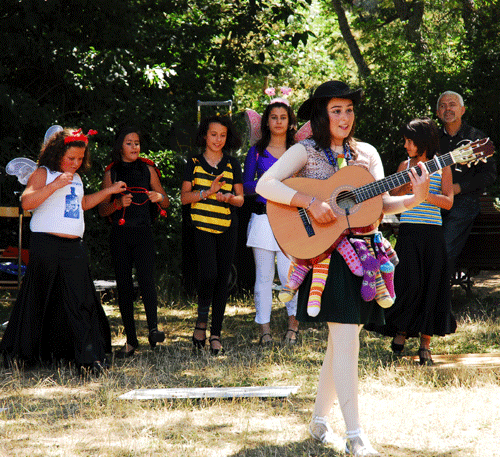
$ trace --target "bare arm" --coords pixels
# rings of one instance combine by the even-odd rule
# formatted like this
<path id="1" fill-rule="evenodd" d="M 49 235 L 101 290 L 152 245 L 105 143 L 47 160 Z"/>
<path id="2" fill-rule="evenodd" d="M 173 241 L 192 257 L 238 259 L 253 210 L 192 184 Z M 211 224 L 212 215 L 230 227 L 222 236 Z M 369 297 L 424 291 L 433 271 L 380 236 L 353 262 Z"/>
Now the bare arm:
<path id="1" fill-rule="evenodd" d="M 169 199 L 165 191 L 161 185 L 159 177 L 154 168 L 148 165 L 150 172 L 151 177 L 150 182 L 151 187 L 152 191 L 148 192 L 148 197 L 151 202 L 155 203 L 159 203 L 162 208 L 166 209 L 170 204 Z"/>
<path id="2" fill-rule="evenodd" d="M 122 181 L 118 181 L 110 186 L 103 189 L 95 193 L 84 196 L 82 200 L 82 208 L 84 211 L 92 208 L 101 203 L 104 199 L 108 198 L 112 195 L 126 190 L 126 184 Z"/>
<path id="3" fill-rule="evenodd" d="M 27 186 L 21 197 L 21 202 L 23 210 L 34 210 L 39 206 L 57 190 L 72 182 L 73 178 L 73 173 L 63 173 L 52 182 L 50 184 L 46 184 L 47 176 L 47 170 L 44 168 L 38 168 L 30 177 L 28 181 Z"/>
<path id="4" fill-rule="evenodd" d="M 449 210 L 453 206 L 454 196 L 453 184 L 452 173 L 450 167 L 442 168 L 442 179 L 441 184 L 442 190 L 442 194 L 437 194 L 429 193 L 426 199 L 426 201 L 434 205 L 444 209 Z"/>

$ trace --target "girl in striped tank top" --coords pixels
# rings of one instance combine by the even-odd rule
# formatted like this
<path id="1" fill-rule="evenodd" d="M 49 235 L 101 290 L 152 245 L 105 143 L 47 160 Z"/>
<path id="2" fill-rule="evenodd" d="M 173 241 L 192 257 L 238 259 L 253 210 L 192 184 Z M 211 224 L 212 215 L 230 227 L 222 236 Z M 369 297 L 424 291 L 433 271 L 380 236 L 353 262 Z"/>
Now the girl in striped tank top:
<path id="1" fill-rule="evenodd" d="M 215 116 L 202 120 L 194 143 L 202 148 L 202 153 L 189 158 L 186 164 L 181 191 L 181 204 L 190 204 L 191 221 L 195 228 L 194 233 L 195 246 L 198 259 L 198 317 L 192 338 L 194 353 L 202 350 L 205 345 L 207 325 L 210 306 L 212 307 L 212 314 L 209 343 L 211 354 L 216 355 L 223 352 L 220 338 L 224 314 L 229 291 L 229 276 L 237 244 L 237 215 L 233 207 L 242 207 L 244 200 L 241 168 L 237 159 L 229 155 L 230 151 L 238 149 L 241 145 L 241 141 L 229 117 Z"/>
<path id="2" fill-rule="evenodd" d="M 441 208 L 450 209 L 453 204 L 452 173 L 449 166 L 432 175 L 428 197 L 419 205 L 402 213 L 400 219 L 401 224 L 395 249 L 400 260 L 395 270 L 395 285 L 396 299 L 393 306 L 385 310 L 386 326 L 380 330 L 383 334 L 394 337 L 391 346 L 394 353 L 398 355 L 403 352 L 406 338 L 420 336 L 420 347 L 418 353 L 421 365 L 431 365 L 430 340 L 432 335 L 444 336 L 455 331 L 456 322 L 451 311 L 449 274 L 441 218 Z M 419 162 L 431 160 L 439 148 L 438 129 L 434 121 L 428 118 L 416 118 L 402 128 L 408 158 L 399 165 L 398 172 L 413 167 Z M 411 184 L 406 184 L 391 191 L 392 195 L 412 194 Z"/>

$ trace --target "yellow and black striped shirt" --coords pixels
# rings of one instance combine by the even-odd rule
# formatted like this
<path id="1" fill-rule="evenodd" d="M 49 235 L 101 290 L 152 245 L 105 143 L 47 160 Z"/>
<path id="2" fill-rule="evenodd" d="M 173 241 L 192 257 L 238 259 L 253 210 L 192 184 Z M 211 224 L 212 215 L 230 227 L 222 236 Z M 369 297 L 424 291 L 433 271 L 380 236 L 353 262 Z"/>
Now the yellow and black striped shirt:
<path id="1" fill-rule="evenodd" d="M 234 184 L 242 183 L 242 176 L 240 164 L 234 157 L 224 155 L 217 169 L 209 166 L 202 154 L 192 157 L 187 164 L 184 179 L 186 181 L 191 181 L 193 191 L 205 191 L 209 190 L 213 181 L 222 173 L 224 177 L 220 180 L 226 182 L 221 189 L 222 192 L 229 193 L 233 193 Z M 230 227 L 232 219 L 232 209 L 229 203 L 217 201 L 215 193 L 204 200 L 202 200 L 191 204 L 191 218 L 193 223 L 198 229 L 218 234 L 222 233 Z"/>

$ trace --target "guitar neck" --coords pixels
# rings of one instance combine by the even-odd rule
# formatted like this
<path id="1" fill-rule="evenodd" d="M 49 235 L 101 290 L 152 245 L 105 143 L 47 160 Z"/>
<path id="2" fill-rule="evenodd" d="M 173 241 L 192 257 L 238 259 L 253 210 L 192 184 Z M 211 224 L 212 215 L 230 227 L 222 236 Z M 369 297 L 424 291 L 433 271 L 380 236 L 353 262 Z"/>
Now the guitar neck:
<path id="1" fill-rule="evenodd" d="M 356 202 L 360 203 L 367 200 L 398 187 L 409 182 L 410 183 L 409 170 L 405 170 L 358 188 L 352 191 L 356 197 Z M 435 156 L 433 159 L 426 162 L 424 164 L 429 174 L 432 174 L 443 168 L 451 165 L 456 162 L 453 159 L 452 153 L 448 153 L 442 156 Z M 420 167 L 416 166 L 412 168 L 420 175 L 421 175 Z"/>

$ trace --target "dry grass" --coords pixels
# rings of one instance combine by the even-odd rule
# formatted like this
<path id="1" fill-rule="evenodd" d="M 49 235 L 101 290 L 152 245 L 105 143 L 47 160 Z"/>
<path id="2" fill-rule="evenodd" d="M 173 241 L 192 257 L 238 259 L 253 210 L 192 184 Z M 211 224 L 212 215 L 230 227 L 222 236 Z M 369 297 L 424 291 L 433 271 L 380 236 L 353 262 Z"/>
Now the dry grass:
<path id="1" fill-rule="evenodd" d="M 195 312 L 192 303 L 171 303 L 160 309 L 161 326 L 168 331 L 167 341 L 154 351 L 148 349 L 146 338 L 141 341 L 142 348 L 134 358 L 116 362 L 108 373 L 98 378 L 81 378 L 70 368 L 23 371 L 0 369 L 0 456 L 154 456 L 158 455 L 224 457 L 313 457 L 343 455 L 310 439 L 307 430 L 327 334 L 323 325 L 301 330 L 302 344 L 292 350 L 278 346 L 263 351 L 258 345 L 251 300 L 232 302 L 228 307 L 223 336 L 227 354 L 216 359 L 208 355 L 192 356 L 190 340 Z M 391 358 L 388 340 L 363 331 L 361 336 L 360 369 L 360 405 L 362 422 L 374 444 L 385 456 L 440 457 L 500 456 L 500 376 L 497 369 L 463 368 L 444 370 L 420 367 L 408 362 L 399 363 Z M 456 290 L 454 298 L 460 318 L 457 334 L 433 340 L 433 353 L 496 352 L 500 350 L 500 324 L 493 307 L 498 297 L 495 284 L 488 288 L 481 305 L 474 304 Z M 126 401 L 118 399 L 119 395 L 136 388 L 221 386 L 250 386 L 297 385 L 300 391 L 287 399 L 182 400 L 168 401 Z M 119 347 L 124 341 L 116 307 L 112 301 L 105 306 L 114 331 L 114 346 Z M 276 337 L 284 333 L 286 321 L 284 308 L 277 304 L 273 315 Z M 337 405 L 331 413 L 331 424 L 340 434 L 343 430 L 342 419 Z M 141 318 L 139 334 L 146 335 L 141 307 L 137 306 Z M 410 353 L 417 350 L 417 341 L 410 341 L 407 347 Z M 8 306 L 0 306 L 0 311 L 8 314 Z"/>

